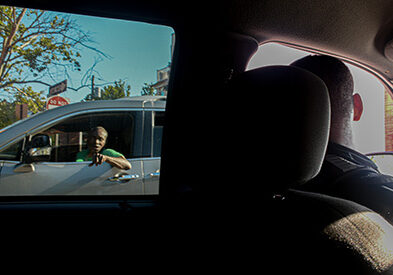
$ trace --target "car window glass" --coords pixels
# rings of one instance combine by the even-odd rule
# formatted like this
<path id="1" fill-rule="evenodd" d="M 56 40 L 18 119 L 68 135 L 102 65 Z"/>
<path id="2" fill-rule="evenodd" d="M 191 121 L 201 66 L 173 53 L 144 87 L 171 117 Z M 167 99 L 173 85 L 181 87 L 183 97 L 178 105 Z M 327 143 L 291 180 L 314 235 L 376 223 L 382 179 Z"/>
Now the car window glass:
<path id="1" fill-rule="evenodd" d="M 161 155 L 161 151 L 162 137 L 164 122 L 164 112 L 154 112 L 153 121 L 153 140 L 152 144 L 153 150 L 153 154 L 152 152 L 153 157 L 160 157 Z"/>
<path id="2" fill-rule="evenodd" d="M 391 153 L 387 154 L 375 154 L 369 155 L 369 158 L 376 163 L 380 172 L 386 174 L 393 176 L 393 154 Z"/>
<path id="3" fill-rule="evenodd" d="M 16 161 L 20 160 L 22 149 L 23 141 L 20 141 L 20 142 L 13 144 L 10 146 L 9 146 L 3 150 L 0 151 L 0 160 L 9 160 Z"/>
<path id="4" fill-rule="evenodd" d="M 140 157 L 140 151 L 134 143 L 135 129 L 135 118 L 140 119 L 143 117 L 137 112 L 101 112 L 75 116 L 53 126 L 45 131 L 39 132 L 50 136 L 52 143 L 51 162 L 72 162 L 76 160 L 76 154 L 81 151 L 87 149 L 87 142 L 88 132 L 93 128 L 99 126 L 104 127 L 108 134 L 105 148 L 109 148 L 121 153 L 127 158 L 131 158 Z"/>

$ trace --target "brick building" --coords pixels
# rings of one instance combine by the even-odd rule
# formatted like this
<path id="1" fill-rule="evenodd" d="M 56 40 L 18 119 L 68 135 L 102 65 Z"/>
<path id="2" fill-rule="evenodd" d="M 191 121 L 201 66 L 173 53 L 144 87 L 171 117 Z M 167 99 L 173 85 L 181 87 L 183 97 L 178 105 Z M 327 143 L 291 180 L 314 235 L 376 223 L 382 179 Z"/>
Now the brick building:
<path id="1" fill-rule="evenodd" d="M 385 151 L 393 151 L 393 99 L 391 93 L 386 90 L 385 91 L 385 96 L 384 94 L 385 100 L 385 147 Z"/>

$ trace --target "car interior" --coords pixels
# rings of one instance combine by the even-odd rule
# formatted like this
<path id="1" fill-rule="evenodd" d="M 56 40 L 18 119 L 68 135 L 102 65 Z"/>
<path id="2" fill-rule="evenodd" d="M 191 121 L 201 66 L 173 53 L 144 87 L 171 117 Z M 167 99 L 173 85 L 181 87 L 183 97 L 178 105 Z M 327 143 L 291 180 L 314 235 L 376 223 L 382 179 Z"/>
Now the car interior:
<path id="1" fill-rule="evenodd" d="M 52 147 L 51 162 L 74 162 L 76 159 L 76 154 L 81 151 L 87 149 L 87 137 L 88 133 L 93 127 L 102 126 L 108 131 L 108 137 L 106 143 L 106 148 L 111 148 L 123 154 L 127 158 L 137 157 L 142 152 L 135 152 L 138 150 L 133 150 L 133 115 L 129 112 L 127 116 L 124 112 L 119 114 L 113 113 L 108 113 L 104 114 L 93 114 L 78 116 L 56 125 L 43 132 L 45 134 L 51 136 L 52 142 L 57 142 Z"/>
<path id="2" fill-rule="evenodd" d="M 249 272 L 257 269 L 276 274 L 299 272 L 306 274 L 393 274 L 393 227 L 374 212 L 353 202 L 320 194 L 297 191 L 293 189 L 318 175 L 328 142 L 330 108 L 327 89 L 322 80 L 305 70 L 288 66 L 271 66 L 245 71 L 249 61 L 260 44 L 275 42 L 312 52 L 335 56 L 359 67 L 376 76 L 392 91 L 393 67 L 392 49 L 393 27 L 393 0 L 378 1 L 262 0 L 201 1 L 191 2 L 145 0 L 141 1 L 92 1 L 2 0 L 1 4 L 131 20 L 171 26 L 177 35 L 170 75 L 161 148 L 160 191 L 157 197 L 88 198 L 39 198 L 27 201 L 22 198 L 8 198 L 0 203 L 0 215 L 4 217 L 40 217 L 44 220 L 59 216 L 71 223 L 81 217 L 101 220 L 117 218 L 122 220 L 121 225 L 128 230 L 141 223 L 151 225 L 160 231 L 159 236 L 177 248 L 173 256 L 175 261 L 188 260 L 193 266 L 212 264 L 212 270 Z M 205 261 L 198 258 L 197 251 L 202 251 Z"/>

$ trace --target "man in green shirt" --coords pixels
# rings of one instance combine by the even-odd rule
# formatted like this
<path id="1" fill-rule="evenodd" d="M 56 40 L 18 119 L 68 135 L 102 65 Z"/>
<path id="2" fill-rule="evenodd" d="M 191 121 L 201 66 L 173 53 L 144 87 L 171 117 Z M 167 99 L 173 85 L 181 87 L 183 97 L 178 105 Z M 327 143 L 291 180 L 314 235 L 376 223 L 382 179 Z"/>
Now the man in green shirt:
<path id="1" fill-rule="evenodd" d="M 120 153 L 112 149 L 103 149 L 106 143 L 108 135 L 107 131 L 103 127 L 100 126 L 93 128 L 89 131 L 87 143 L 88 149 L 79 152 L 76 157 L 76 162 L 89 161 L 93 162 L 88 166 L 96 165 L 96 166 L 106 162 L 113 166 L 118 168 L 127 170 L 131 168 L 131 165 L 125 157 Z"/>

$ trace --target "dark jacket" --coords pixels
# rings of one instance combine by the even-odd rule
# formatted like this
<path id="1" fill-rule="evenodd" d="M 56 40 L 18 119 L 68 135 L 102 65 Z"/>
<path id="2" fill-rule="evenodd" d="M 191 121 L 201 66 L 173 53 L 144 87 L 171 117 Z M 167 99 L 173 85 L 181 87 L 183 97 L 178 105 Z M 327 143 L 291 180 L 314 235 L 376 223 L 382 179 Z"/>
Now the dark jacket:
<path id="1" fill-rule="evenodd" d="M 344 146 L 334 143 L 329 143 L 324 161 L 320 173 L 313 179 L 301 188 L 303 190 L 320 193 L 353 201 L 365 206 L 375 211 L 385 217 L 389 222 L 393 223 L 393 177 L 380 173 L 376 164 L 366 156 L 356 151 Z"/>

